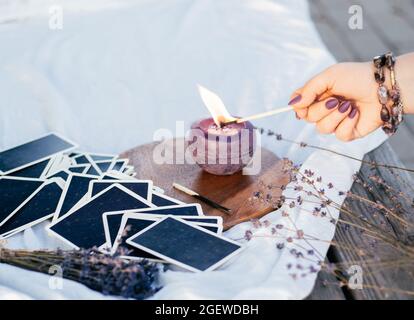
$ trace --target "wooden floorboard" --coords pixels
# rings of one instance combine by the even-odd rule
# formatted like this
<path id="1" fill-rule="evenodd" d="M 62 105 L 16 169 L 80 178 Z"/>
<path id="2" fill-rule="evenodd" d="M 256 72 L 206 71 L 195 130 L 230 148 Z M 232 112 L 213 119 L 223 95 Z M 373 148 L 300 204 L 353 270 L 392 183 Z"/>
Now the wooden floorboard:
<path id="1" fill-rule="evenodd" d="M 334 275 L 323 270 L 319 272 L 318 277 L 313 290 L 311 294 L 307 298 L 306 300 L 346 300 L 346 296 L 345 296 L 344 292 L 340 286 L 338 281 Z M 325 263 L 329 263 L 328 258 Z"/>
<path id="2" fill-rule="evenodd" d="M 384 241 L 378 240 L 358 228 L 350 227 L 345 223 L 339 223 L 337 229 L 334 240 L 340 246 L 332 248 L 338 262 L 344 263 L 342 268 L 345 272 L 350 265 L 358 265 L 362 267 L 364 288 L 360 290 L 351 290 L 350 293 L 354 299 L 414 299 L 414 261 L 404 265 L 396 262 L 406 256 L 406 251 L 401 252 Z M 414 198 L 414 177 L 403 171 L 396 170 L 392 173 L 386 168 L 373 168 L 369 165 L 363 165 L 359 175 L 373 187 L 371 189 L 357 184 L 353 185 L 351 192 L 370 200 L 374 203 L 378 201 L 385 204 L 387 208 L 396 207 L 390 191 L 371 183 L 370 176 L 380 177 L 396 190 L 404 192 L 410 200 Z M 398 219 L 373 209 L 372 205 L 348 197 L 343 206 L 356 214 L 352 216 L 341 212 L 341 220 L 367 227 L 364 221 L 381 229 L 380 235 L 390 235 L 399 241 L 409 244 L 414 248 L 414 229 L 410 226 L 403 226 Z M 365 160 L 374 161 L 398 166 L 402 165 L 389 145 L 387 142 L 366 156 Z M 404 205 L 398 212 L 398 217 L 414 225 L 414 218 L 412 206 L 412 202 L 404 201 L 400 196 L 398 200 Z M 375 230 L 371 226 L 367 226 L 371 230 Z"/>

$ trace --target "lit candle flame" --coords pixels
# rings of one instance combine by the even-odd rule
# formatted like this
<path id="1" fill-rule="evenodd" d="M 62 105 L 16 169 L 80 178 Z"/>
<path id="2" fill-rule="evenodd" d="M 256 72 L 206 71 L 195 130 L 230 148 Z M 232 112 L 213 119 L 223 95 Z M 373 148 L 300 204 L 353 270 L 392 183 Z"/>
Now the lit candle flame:
<path id="1" fill-rule="evenodd" d="M 232 117 L 221 99 L 218 95 L 204 87 L 198 84 L 198 89 L 201 97 L 205 105 L 209 111 L 216 125 L 220 128 L 222 123 L 230 122 L 236 120 L 236 118 Z"/>

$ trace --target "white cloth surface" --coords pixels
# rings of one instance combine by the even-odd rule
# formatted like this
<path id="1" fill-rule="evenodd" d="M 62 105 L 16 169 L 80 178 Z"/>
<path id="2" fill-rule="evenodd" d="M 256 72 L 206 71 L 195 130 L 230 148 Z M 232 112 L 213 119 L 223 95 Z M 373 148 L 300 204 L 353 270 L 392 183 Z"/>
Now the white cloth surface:
<path id="1" fill-rule="evenodd" d="M 218 93 L 233 115 L 248 115 L 286 105 L 291 92 L 319 71 L 335 62 L 321 41 L 310 18 L 306 0 L 225 0 L 117 1 L 0 0 L 0 148 L 7 148 L 50 131 L 56 131 L 79 143 L 83 150 L 116 153 L 143 143 L 152 141 L 154 132 L 160 128 L 170 129 L 175 134 L 176 121 L 184 121 L 186 129 L 196 120 L 208 116 L 196 89 L 198 83 Z M 275 249 L 276 239 L 252 238 L 244 252 L 217 271 L 196 274 L 171 270 L 162 275 L 163 288 L 153 299 L 302 299 L 312 291 L 317 273 L 295 280 L 286 266 L 296 261 L 289 252 L 289 244 L 282 250 Z M 2 264 L 0 268 L 0 299 L 45 299 L 93 299 L 106 297 L 76 283 L 64 280 L 63 290 L 53 290 L 48 287 L 49 276 L 23 270 Z M 339 190 L 349 190 L 352 184 L 351 175 L 359 169 L 360 163 L 324 152 L 301 148 L 285 143 L 263 138 L 263 144 L 281 157 L 287 157 L 333 182 Z M 318 135 L 312 126 L 296 120 L 292 112 L 254 122 L 258 126 L 272 129 L 286 137 L 336 149 L 360 158 L 386 139 L 379 131 L 362 140 L 346 144 L 338 142 L 332 137 Z M 318 219 L 299 207 L 288 211 L 296 226 L 307 234 L 331 241 L 336 227 L 327 219 Z M 7 242 L 7 246 L 15 248 L 53 248 L 61 244 L 46 235 L 43 224 L 13 237 Z M 60 5 L 63 10 L 63 30 L 49 30 L 50 5 Z M 244 223 L 231 229 L 226 235 L 235 239 L 242 238 L 252 224 Z M 290 224 L 278 210 L 263 218 L 275 223 Z M 320 241 L 312 245 L 323 255 L 327 253 L 329 243 Z M 340 202 L 344 200 L 335 191 L 330 196 Z M 334 217 L 338 211 L 331 211 Z"/>

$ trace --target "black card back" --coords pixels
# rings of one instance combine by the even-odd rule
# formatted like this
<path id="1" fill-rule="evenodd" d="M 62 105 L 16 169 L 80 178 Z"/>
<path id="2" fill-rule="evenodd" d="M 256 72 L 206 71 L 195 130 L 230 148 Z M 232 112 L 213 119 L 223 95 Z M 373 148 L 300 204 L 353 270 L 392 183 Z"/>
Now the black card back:
<path id="1" fill-rule="evenodd" d="M 38 180 L 24 180 L 16 179 L 0 178 L 0 223 L 12 213 L 15 209 L 45 182 Z"/>
<path id="2" fill-rule="evenodd" d="M 73 207 L 75 205 L 81 200 L 83 196 L 85 196 L 88 190 L 90 180 L 97 179 L 92 177 L 80 176 L 73 175 L 69 185 L 59 214 L 59 218 L 71 210 Z"/>
<path id="3" fill-rule="evenodd" d="M 47 159 L 37 163 L 29 166 L 20 170 L 14 172 L 9 175 L 11 176 L 23 177 L 30 178 L 40 178 L 48 164 L 51 159 Z"/>
<path id="4" fill-rule="evenodd" d="M 47 216 L 51 215 L 55 212 L 62 190 L 57 183 L 53 182 L 49 184 L 47 184 L 14 215 L 4 224 L 0 228 L 0 234 L 3 234 L 24 226 Z"/>
<path id="5" fill-rule="evenodd" d="M 160 257 L 165 256 L 198 270 L 206 270 L 225 258 L 241 247 L 241 246 L 225 240 L 202 231 L 178 220 L 171 218 L 166 218 L 155 226 L 141 234 L 130 240 L 134 243 L 142 246 L 160 254 Z"/>
<path id="6" fill-rule="evenodd" d="M 106 212 L 145 208 L 149 206 L 135 197 L 132 196 L 116 186 L 110 189 L 94 199 L 93 199 L 79 209 L 50 228 L 51 229 L 80 248 L 87 248 L 98 247 L 104 244 L 106 240 L 105 236 L 102 215 Z"/>
<path id="7" fill-rule="evenodd" d="M 49 135 L 7 150 L 0 152 L 0 171 L 7 172 L 18 168 L 30 163 L 35 162 L 50 156 L 70 149 L 74 147 L 74 145 L 54 134 L 49 134 Z"/>
<path id="8" fill-rule="evenodd" d="M 142 197 L 147 200 L 149 189 L 149 184 L 150 183 L 133 181 L 129 182 L 113 182 L 107 181 L 109 182 L 101 182 L 95 183 L 93 184 L 92 193 L 92 197 L 115 183 L 117 183 L 121 185 Z"/>

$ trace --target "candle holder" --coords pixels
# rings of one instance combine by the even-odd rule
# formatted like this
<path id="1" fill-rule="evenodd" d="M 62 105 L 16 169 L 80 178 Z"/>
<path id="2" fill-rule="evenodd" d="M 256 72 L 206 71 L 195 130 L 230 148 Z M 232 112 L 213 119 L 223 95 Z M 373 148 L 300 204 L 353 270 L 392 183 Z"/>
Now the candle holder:
<path id="1" fill-rule="evenodd" d="M 240 171 L 252 160 L 256 146 L 256 133 L 253 126 L 250 122 L 238 123 L 234 123 L 219 127 L 212 118 L 208 118 L 195 122 L 191 127 L 191 136 L 189 139 L 189 146 L 191 149 L 193 158 L 198 165 L 206 172 L 216 175 L 231 175 Z"/>

